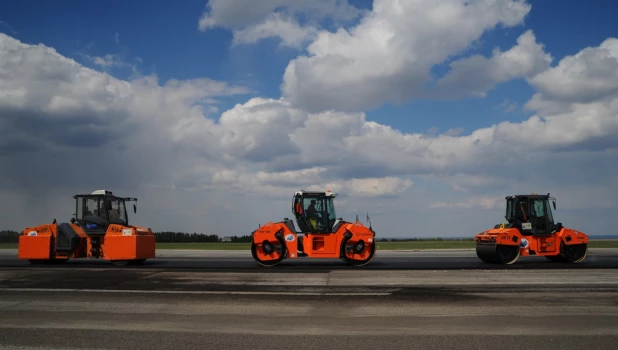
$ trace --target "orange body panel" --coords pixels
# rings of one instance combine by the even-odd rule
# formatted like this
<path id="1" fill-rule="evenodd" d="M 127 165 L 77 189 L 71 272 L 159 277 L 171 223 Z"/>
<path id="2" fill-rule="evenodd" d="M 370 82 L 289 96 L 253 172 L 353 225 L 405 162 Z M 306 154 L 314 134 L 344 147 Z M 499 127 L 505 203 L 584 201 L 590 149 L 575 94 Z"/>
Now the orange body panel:
<path id="1" fill-rule="evenodd" d="M 79 242 L 71 255 L 55 251 L 57 232 L 57 224 L 47 224 L 25 229 L 19 238 L 18 259 L 41 260 L 76 258 L 98 258 L 106 260 L 135 260 L 152 258 L 156 257 L 156 239 L 151 230 L 137 226 L 110 225 L 104 235 L 97 237 L 100 247 L 100 254 L 93 254 L 92 249 L 97 246 L 93 237 L 88 236 L 78 224 L 70 224 L 79 238 Z"/>
<path id="2" fill-rule="evenodd" d="M 51 253 L 52 252 L 51 245 L 52 236 L 23 236 L 23 235 L 19 237 L 18 259 L 50 259 Z"/>
<path id="3" fill-rule="evenodd" d="M 55 237 L 55 225 L 46 224 L 33 227 L 26 228 L 20 236 L 19 238 L 18 251 L 18 259 L 50 259 L 53 253 L 52 246 L 53 237 Z"/>
<path id="4" fill-rule="evenodd" d="M 567 228 L 563 228 L 559 231 L 551 235 L 541 236 L 535 236 L 531 235 L 527 236 L 522 235 L 518 229 L 514 228 L 505 228 L 501 229 L 491 229 L 475 235 L 475 241 L 479 244 L 485 244 L 508 245 L 520 246 L 520 254 L 523 256 L 535 255 L 540 256 L 550 256 L 559 255 L 561 244 L 571 245 L 588 243 L 588 236 L 580 231 Z"/>
<path id="5" fill-rule="evenodd" d="M 147 236 L 143 235 L 132 235 L 130 236 L 106 236 L 103 240 L 101 246 L 102 258 L 106 260 L 128 260 L 154 258 L 155 256 L 155 237 L 151 235 Z"/>
<path id="6" fill-rule="evenodd" d="M 303 238 L 303 251 L 310 257 L 315 258 L 319 257 L 332 258 L 336 258 L 340 255 L 338 249 L 343 235 L 331 234 L 319 234 L 313 233 L 311 234 L 305 234 Z"/>

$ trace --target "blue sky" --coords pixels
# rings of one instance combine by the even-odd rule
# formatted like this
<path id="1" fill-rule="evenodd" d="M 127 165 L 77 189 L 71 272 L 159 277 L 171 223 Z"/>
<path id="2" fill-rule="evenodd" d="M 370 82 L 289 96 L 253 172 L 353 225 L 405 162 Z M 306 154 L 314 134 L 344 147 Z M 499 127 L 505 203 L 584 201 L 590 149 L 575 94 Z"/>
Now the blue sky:
<path id="1" fill-rule="evenodd" d="M 342 72 L 341 78 L 320 75 L 325 68 L 310 50 L 309 42 L 318 43 L 313 46 L 336 56 L 337 46 L 327 47 L 327 41 L 308 35 L 305 42 L 283 45 L 281 39 L 287 33 L 277 32 L 240 44 L 232 43 L 237 32 L 244 32 L 254 36 L 272 13 L 277 13 L 299 25 L 299 33 L 309 33 L 313 30 L 335 32 L 338 27 L 353 31 L 374 9 L 372 1 L 349 1 L 359 12 L 347 19 L 341 19 L 353 12 L 340 10 L 333 21 L 322 12 L 324 7 L 301 1 L 296 3 L 283 0 L 270 1 L 280 5 L 262 13 L 253 7 L 248 11 L 241 0 L 230 0 L 226 5 L 231 12 L 216 13 L 205 6 L 206 2 L 189 0 L 173 3 L 166 1 L 55 1 L 7 0 L 0 3 L 0 32 L 22 43 L 32 45 L 41 44 L 56 50 L 60 55 L 74 59 L 80 64 L 119 80 L 133 82 L 155 74 L 161 87 L 170 79 L 186 82 L 196 78 L 206 78 L 237 87 L 243 91 L 208 93 L 202 92 L 213 108 L 204 110 L 204 116 L 218 124 L 221 113 L 230 113 L 228 129 L 210 132 L 223 135 L 243 135 L 247 139 L 261 137 L 273 138 L 265 131 L 248 126 L 255 107 L 244 104 L 254 98 L 279 99 L 282 95 L 282 82 L 288 83 L 285 95 L 290 104 L 263 118 L 290 124 L 280 129 L 293 139 L 293 145 L 271 143 L 262 145 L 259 141 L 242 146 L 231 143 L 235 136 L 217 142 L 217 147 L 232 147 L 223 151 L 228 157 L 215 165 L 209 165 L 204 174 L 194 169 L 184 174 L 183 170 L 163 176 L 169 182 L 201 184 L 233 174 L 237 180 L 263 170 L 274 177 L 267 169 L 281 169 L 291 166 L 300 170 L 321 172 L 318 178 L 287 174 L 298 181 L 284 191 L 294 187 L 346 183 L 342 189 L 358 180 L 361 186 L 368 186 L 375 181 L 385 188 L 400 188 L 406 179 L 414 183 L 409 192 L 393 190 L 402 202 L 436 190 L 435 198 L 462 203 L 471 198 L 492 196 L 502 198 L 505 191 L 552 186 L 565 192 L 547 173 L 542 176 L 528 175 L 515 181 L 501 179 L 489 170 L 472 170 L 463 165 L 452 165 L 442 162 L 449 153 L 436 157 L 435 164 L 423 157 L 405 160 L 410 155 L 430 147 L 435 155 L 453 144 L 413 145 L 403 146 L 405 135 L 427 134 L 436 135 L 452 130 L 450 135 L 461 138 L 452 142 L 464 142 L 463 137 L 506 121 L 523 128 L 535 114 L 552 119 L 561 108 L 568 108 L 577 102 L 555 97 L 561 86 L 551 87 L 551 67 L 556 67 L 563 58 L 574 55 L 588 47 L 598 47 L 606 39 L 618 36 L 618 26 L 613 15 L 618 7 L 614 1 L 597 0 L 588 2 L 571 0 L 556 2 L 536 0 L 525 1 L 532 7 L 529 11 L 507 18 L 497 12 L 484 28 L 472 28 L 460 39 L 438 36 L 440 29 L 450 33 L 465 32 L 469 29 L 453 29 L 442 23 L 435 30 L 425 26 L 415 27 L 414 21 L 421 21 L 423 16 L 416 18 L 412 8 L 406 8 L 410 13 L 398 18 L 387 10 L 378 14 L 389 21 L 402 20 L 402 26 L 410 25 L 407 29 L 393 34 L 394 38 L 402 42 L 403 47 L 394 47 L 391 54 L 373 57 L 357 55 L 350 43 L 349 54 L 340 54 L 359 66 L 350 70 L 352 75 L 344 75 L 345 65 L 332 72 Z M 364 113 L 366 120 L 399 130 L 404 136 L 391 147 L 401 147 L 401 164 L 394 160 L 389 164 L 376 155 L 375 159 L 366 157 L 367 152 L 380 148 L 381 141 L 367 151 L 355 153 L 346 148 L 355 141 L 352 129 L 370 127 L 350 121 L 342 130 L 350 133 L 350 139 L 341 145 L 340 156 L 350 160 L 350 165 L 343 165 L 306 155 L 295 157 L 282 151 L 301 146 L 300 139 L 304 137 L 294 113 L 321 113 L 327 110 L 345 114 Z M 436 81 L 423 82 L 418 74 L 440 79 L 450 71 L 450 63 L 464 61 L 472 55 L 490 58 L 494 49 L 498 48 L 504 52 L 516 47 L 518 38 L 533 33 L 530 55 L 535 61 L 518 72 L 509 72 L 510 67 L 519 63 L 502 63 L 497 60 L 493 74 L 485 78 L 489 88 L 484 97 L 469 97 L 468 84 L 460 81 L 431 97 L 422 86 Z M 572 152 L 581 151 L 578 145 L 603 138 L 610 147 L 602 150 L 605 154 L 596 154 L 592 157 L 601 164 L 613 157 L 615 135 L 593 135 L 589 141 L 585 133 L 570 145 L 542 145 L 545 160 L 536 158 L 538 149 L 526 151 L 517 158 L 529 167 L 552 164 L 560 159 L 554 152 L 563 152 L 562 147 Z M 493 154 L 490 146 L 486 153 L 478 153 L 467 162 L 481 169 L 501 160 L 509 161 L 510 154 Z M 206 152 L 196 146 L 209 132 L 199 135 L 182 135 L 183 140 L 195 137 L 197 143 L 177 145 L 172 152 L 196 152 L 195 157 Z M 390 76 L 378 77 L 375 72 L 366 72 L 386 60 L 392 60 L 383 67 L 400 67 Z M 475 72 L 468 66 L 457 73 L 473 82 L 482 73 L 482 69 Z M 199 29 L 199 20 L 207 16 L 219 24 L 205 29 Z M 428 42 L 445 43 L 446 51 L 442 53 L 423 46 Z M 298 81 L 284 77 L 285 70 L 296 63 Z M 531 109 L 523 109 L 537 92 L 544 104 L 533 104 Z M 469 13 L 471 24 L 493 16 Z M 358 34 L 358 53 L 370 36 Z M 495 221 L 501 218 L 501 207 L 486 206 L 494 211 Z M 260 221 L 274 212 L 265 210 L 252 220 Z M 127 106 L 127 110 L 113 112 L 132 116 L 136 108 Z M 446 90 L 460 95 L 453 99 L 443 99 Z M 403 95 L 401 103 L 392 103 L 391 96 Z M 378 137 L 373 134 L 362 134 L 369 143 Z M 577 189 L 576 193 L 597 193 L 600 189 L 591 190 Z M 251 11 L 256 13 L 252 21 L 242 19 Z M 385 210 L 384 223 L 396 212 Z M 202 226 L 195 220 L 186 229 L 195 229 Z M 301 55 L 312 57 L 305 66 L 300 59 Z M 604 231 L 604 223 L 594 225 L 594 231 Z M 279 202 L 273 202 L 272 208 L 287 201 L 285 194 Z M 424 205 L 422 201 L 410 203 L 411 209 Z M 435 215 L 440 215 L 440 203 L 434 204 Z M 188 109 L 197 101 L 182 101 Z M 142 120 L 135 116 L 128 119 L 130 124 Z M 171 131 L 164 136 L 177 143 Z M 140 178 L 128 182 L 138 184 L 147 182 Z M 506 149 L 519 149 L 518 145 L 506 145 Z M 466 210 L 466 205 L 462 204 L 453 210 Z M 333 4 L 331 0 L 321 0 L 320 4 Z M 331 35 L 331 44 L 341 39 Z M 72 190 L 59 184 L 57 190 Z M 555 131 L 548 127 L 547 135 L 554 135 Z M 483 165 L 479 157 L 487 157 L 487 163 Z M 31 81 L 22 84 L 26 88 L 35 83 Z M 368 161 L 366 167 L 353 163 Z M 356 171 L 368 173 L 349 177 Z M 576 117 L 586 117 L 588 112 L 581 112 Z M 411 24 L 404 24 L 403 18 L 410 18 Z M 41 205 L 42 213 L 52 210 Z M 194 159 L 186 164 L 202 164 Z M 577 224 L 587 225 L 583 217 Z M 615 185 L 611 179 L 604 179 L 608 184 Z M 170 123 L 169 130 L 179 130 Z M 127 183 L 116 184 L 131 189 Z M 510 25 L 504 25 L 504 21 L 515 21 Z M 234 28 L 226 23 L 239 23 Z M 553 58 L 547 63 L 545 54 Z M 148 179 L 153 185 L 159 180 Z M 434 6 L 427 2 L 421 2 L 425 6 Z M 425 37 L 418 33 L 427 30 Z M 256 195 L 255 200 L 259 201 L 262 195 Z M 385 208 L 392 204 L 385 200 Z M 94 93 L 85 98 L 96 98 Z M 399 230 L 395 236 L 406 233 Z M 107 60 L 108 66 L 100 65 Z M 243 108 L 234 108 L 239 103 Z M 591 197 L 588 201 L 600 200 Z M 601 96 L 598 101 L 609 97 Z M 432 230 L 429 225 L 424 231 Z M 400 82 L 397 76 L 404 76 Z"/>

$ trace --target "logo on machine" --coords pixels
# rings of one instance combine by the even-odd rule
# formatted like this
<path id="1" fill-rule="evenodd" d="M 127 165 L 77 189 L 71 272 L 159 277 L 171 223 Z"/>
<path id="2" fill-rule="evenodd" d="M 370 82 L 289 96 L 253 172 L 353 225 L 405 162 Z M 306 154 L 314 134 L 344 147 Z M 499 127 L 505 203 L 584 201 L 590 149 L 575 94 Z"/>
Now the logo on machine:
<path id="1" fill-rule="evenodd" d="M 285 240 L 289 242 L 291 242 L 295 240 L 295 238 L 293 234 L 288 234 L 285 236 Z"/>
<path id="2" fill-rule="evenodd" d="M 529 244 L 528 240 L 526 238 L 522 238 L 519 245 L 521 249 L 522 248 L 527 248 Z"/>
<path id="3" fill-rule="evenodd" d="M 37 232 L 35 231 L 31 231 L 26 235 L 31 236 L 37 236 Z"/>

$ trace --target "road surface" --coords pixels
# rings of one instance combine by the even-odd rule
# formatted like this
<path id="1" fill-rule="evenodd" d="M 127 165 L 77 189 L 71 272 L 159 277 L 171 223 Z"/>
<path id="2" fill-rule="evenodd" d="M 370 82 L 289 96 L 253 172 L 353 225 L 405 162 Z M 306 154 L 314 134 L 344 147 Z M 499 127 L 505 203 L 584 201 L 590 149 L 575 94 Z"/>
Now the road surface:
<path id="1" fill-rule="evenodd" d="M 581 265 L 556 264 L 533 256 L 511 266 L 493 266 L 477 261 L 473 251 L 409 251 L 379 252 L 370 265 L 362 268 L 347 266 L 340 261 L 294 260 L 273 268 L 256 267 L 247 251 L 158 251 L 158 257 L 144 265 L 118 268 L 101 261 L 74 260 L 59 266 L 33 266 L 15 259 L 15 252 L 0 251 L 0 349 L 167 349 L 171 348 L 200 349 L 447 349 L 531 349 L 615 349 L 618 342 L 618 249 L 591 249 L 588 260 Z"/>

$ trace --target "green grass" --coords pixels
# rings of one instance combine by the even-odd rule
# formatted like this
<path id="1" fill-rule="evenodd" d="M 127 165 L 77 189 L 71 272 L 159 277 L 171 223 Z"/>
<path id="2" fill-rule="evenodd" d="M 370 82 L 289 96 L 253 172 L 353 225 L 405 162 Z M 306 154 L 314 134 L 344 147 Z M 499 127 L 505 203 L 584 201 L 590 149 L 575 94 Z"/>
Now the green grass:
<path id="1" fill-rule="evenodd" d="M 391 242 L 377 242 L 378 250 L 404 250 L 427 249 L 474 249 L 474 241 L 438 240 L 425 240 L 423 241 Z M 250 250 L 250 243 L 226 243 L 157 243 L 157 249 L 201 250 Z M 618 240 L 592 240 L 588 243 L 590 248 L 618 248 Z M 0 243 L 0 249 L 17 249 L 17 243 Z"/>
<path id="2" fill-rule="evenodd" d="M 591 248 L 618 248 L 618 240 L 590 240 L 588 246 Z"/>

